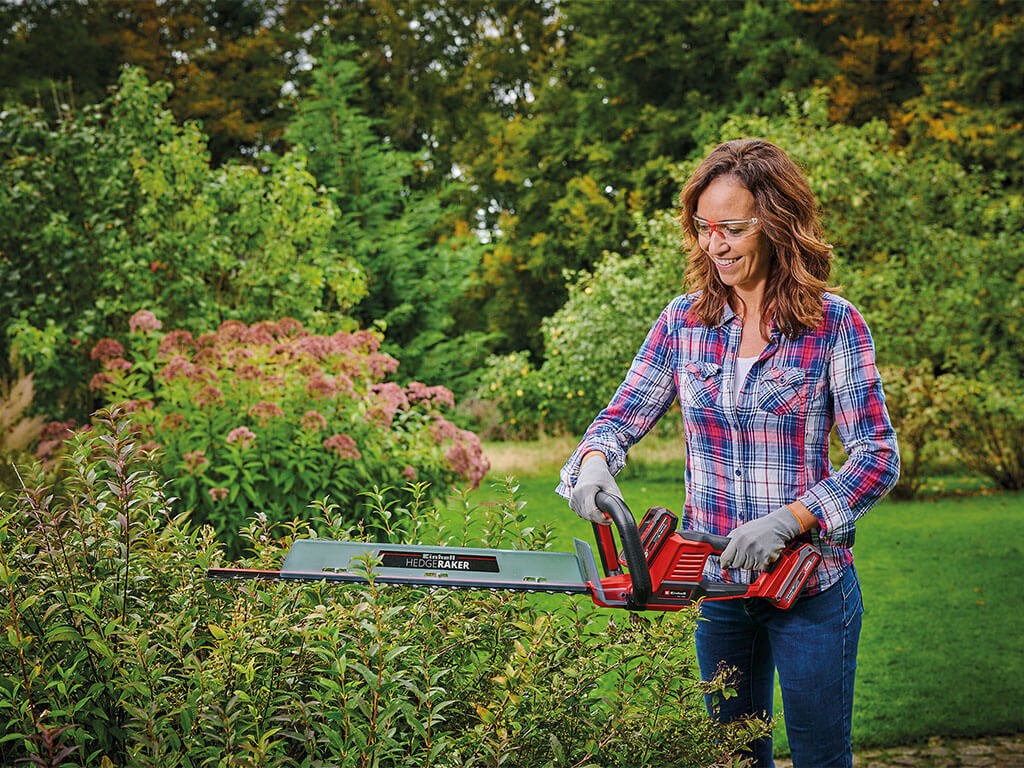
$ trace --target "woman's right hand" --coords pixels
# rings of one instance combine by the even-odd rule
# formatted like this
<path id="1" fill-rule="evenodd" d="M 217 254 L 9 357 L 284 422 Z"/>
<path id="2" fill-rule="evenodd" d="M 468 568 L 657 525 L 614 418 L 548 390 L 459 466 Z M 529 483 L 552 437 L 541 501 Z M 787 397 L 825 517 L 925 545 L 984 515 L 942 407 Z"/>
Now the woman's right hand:
<path id="1" fill-rule="evenodd" d="M 577 480 L 570 494 L 569 505 L 578 516 L 591 522 L 606 525 L 611 525 L 611 519 L 596 506 L 596 495 L 599 490 L 622 499 L 622 495 L 610 472 L 604 455 L 597 451 L 587 454 L 583 459 Z"/>

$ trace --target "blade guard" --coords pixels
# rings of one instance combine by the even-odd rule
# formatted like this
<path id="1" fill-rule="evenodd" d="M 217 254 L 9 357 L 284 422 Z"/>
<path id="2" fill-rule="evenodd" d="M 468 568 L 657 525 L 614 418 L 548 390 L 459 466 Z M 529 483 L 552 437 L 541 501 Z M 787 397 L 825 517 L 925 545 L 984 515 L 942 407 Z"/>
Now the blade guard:
<path id="1" fill-rule="evenodd" d="M 723 552 L 730 542 L 727 537 L 692 531 L 676 531 L 679 519 L 666 508 L 651 508 L 638 528 L 630 511 L 621 499 L 599 491 L 596 498 L 597 506 L 610 517 L 622 544 L 622 557 L 618 554 L 611 526 L 594 524 L 600 557 L 606 576 L 600 580 L 600 590 L 591 585 L 591 592 L 595 603 L 609 607 L 623 607 L 629 610 L 679 610 L 699 599 L 718 600 L 742 597 L 761 597 L 780 609 L 789 609 L 822 558 L 820 552 L 809 543 L 791 542 L 776 561 L 751 584 L 712 583 L 702 578 L 707 557 Z M 621 565 L 627 566 L 628 574 L 623 573 Z"/>

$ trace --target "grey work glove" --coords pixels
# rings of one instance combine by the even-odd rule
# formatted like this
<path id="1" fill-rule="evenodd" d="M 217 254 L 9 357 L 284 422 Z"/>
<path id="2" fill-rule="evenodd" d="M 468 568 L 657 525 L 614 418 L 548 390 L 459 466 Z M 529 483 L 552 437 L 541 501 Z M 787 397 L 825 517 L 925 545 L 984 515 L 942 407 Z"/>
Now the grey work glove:
<path id="1" fill-rule="evenodd" d="M 788 542 L 803 532 L 802 525 L 793 512 L 784 506 L 763 517 L 742 524 L 728 534 L 730 542 L 720 557 L 721 566 L 751 570 L 763 570 L 778 558 Z"/>
<path id="2" fill-rule="evenodd" d="M 622 494 L 609 471 L 607 462 L 603 455 L 596 454 L 587 456 L 581 466 L 577 480 L 570 494 L 569 506 L 580 518 L 603 525 L 611 525 L 611 519 L 596 506 L 596 495 L 599 490 L 622 499 Z"/>

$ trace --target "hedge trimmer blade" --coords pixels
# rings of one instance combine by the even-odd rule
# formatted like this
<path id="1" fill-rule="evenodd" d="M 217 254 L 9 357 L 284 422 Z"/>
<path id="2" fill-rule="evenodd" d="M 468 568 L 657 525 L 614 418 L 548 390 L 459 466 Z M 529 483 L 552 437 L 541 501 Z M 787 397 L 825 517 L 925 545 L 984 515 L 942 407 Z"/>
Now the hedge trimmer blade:
<path id="1" fill-rule="evenodd" d="M 575 543 L 577 553 L 532 551 L 320 540 L 297 540 L 293 544 L 280 571 L 225 568 L 211 568 L 206 575 L 217 580 L 246 578 L 364 583 L 368 581 L 368 569 L 375 582 L 430 587 L 564 593 L 590 593 L 587 582 L 600 579 L 590 545 L 577 539 Z"/>

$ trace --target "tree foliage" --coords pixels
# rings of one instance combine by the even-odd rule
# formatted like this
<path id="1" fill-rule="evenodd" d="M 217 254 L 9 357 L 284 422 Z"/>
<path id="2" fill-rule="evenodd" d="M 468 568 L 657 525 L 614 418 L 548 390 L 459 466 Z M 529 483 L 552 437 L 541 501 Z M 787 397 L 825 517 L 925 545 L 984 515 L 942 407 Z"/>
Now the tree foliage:
<path id="1" fill-rule="evenodd" d="M 312 84 L 304 93 L 298 113 L 289 126 L 287 137 L 308 158 L 307 165 L 341 213 L 334 225 L 331 242 L 336 250 L 353 258 L 367 275 L 367 294 L 353 311 L 356 318 L 366 328 L 378 322 L 385 330 L 388 349 L 403 356 L 403 377 L 433 380 L 444 374 L 450 385 L 462 390 L 476 384 L 472 373 L 482 361 L 482 338 L 456 327 L 450 307 L 467 292 L 481 253 L 458 206 L 450 202 L 454 190 L 418 191 L 415 187 L 422 155 L 405 152 L 382 140 L 374 130 L 378 122 L 365 114 L 355 103 L 360 81 L 360 68 L 344 54 L 353 50 L 326 45 L 314 71 Z M 460 380 L 469 377 L 472 384 L 460 386 Z"/>
<path id="2" fill-rule="evenodd" d="M 1020 76 L 1020 51 L 1024 42 L 1024 1 L 998 0 L 985 4 L 966 0 L 883 0 L 866 4 L 842 0 L 798 0 L 796 6 L 816 22 L 812 31 L 814 45 L 832 65 L 830 74 L 816 78 L 830 89 L 830 118 L 834 121 L 857 125 L 873 119 L 884 119 L 896 132 L 894 139 L 921 154 L 941 154 L 967 167 L 975 165 L 1006 175 L 1007 182 L 1020 183 L 1021 131 L 1024 126 L 1024 85 Z"/>
<path id="3" fill-rule="evenodd" d="M 102 0 L 84 3 L 73 0 L 32 0 L 8 6 L 0 17 L 7 46 L 0 55 L 0 80 L 13 86 L 12 96 L 25 103 L 43 105 L 53 118 L 60 103 L 85 105 L 102 101 L 108 88 L 115 85 L 122 64 L 141 67 L 149 79 L 173 83 L 167 104 L 179 121 L 202 120 L 215 166 L 239 154 L 268 147 L 283 148 L 279 142 L 289 108 L 281 99 L 281 87 L 289 78 L 301 40 L 284 26 L 279 4 L 270 0 Z"/>
<path id="4" fill-rule="evenodd" d="M 1024 78 L 1020 77 L 1021 51 L 1024 47 L 1024 3 L 1019 0 L 1001 0 L 988 4 L 960 0 L 947 6 L 951 16 L 948 32 L 926 62 L 921 95 L 906 102 L 898 124 L 909 136 L 910 146 L 920 155 L 940 154 L 968 168 L 980 167 L 1010 188 L 1019 189 L 1024 178 L 1021 161 L 1024 156 Z"/>

